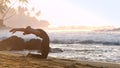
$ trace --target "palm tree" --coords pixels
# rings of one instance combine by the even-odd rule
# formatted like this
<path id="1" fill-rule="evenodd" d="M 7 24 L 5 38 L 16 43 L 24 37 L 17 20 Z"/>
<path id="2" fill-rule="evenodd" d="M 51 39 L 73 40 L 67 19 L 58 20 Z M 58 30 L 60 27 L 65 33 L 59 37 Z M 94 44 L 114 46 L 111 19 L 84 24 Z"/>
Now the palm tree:
<path id="1" fill-rule="evenodd" d="M 15 13 L 15 12 L 12 8 L 13 5 L 18 2 L 23 4 L 27 4 L 28 2 L 28 0 L 16 0 L 13 2 L 12 2 L 9 0 L 0 0 L 0 27 L 5 27 L 4 22 L 4 20 L 11 18 Z M 10 16 L 6 17 L 7 15 L 10 11 L 11 10 L 12 10 L 12 14 Z M 9 4 L 9 5 L 8 6 L 8 4 Z"/>

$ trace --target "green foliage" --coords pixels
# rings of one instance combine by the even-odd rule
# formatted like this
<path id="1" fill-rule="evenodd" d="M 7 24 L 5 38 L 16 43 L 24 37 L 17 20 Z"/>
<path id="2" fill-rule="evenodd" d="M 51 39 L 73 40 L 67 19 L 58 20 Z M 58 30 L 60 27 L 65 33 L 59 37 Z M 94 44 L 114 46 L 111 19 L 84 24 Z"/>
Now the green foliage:
<path id="1" fill-rule="evenodd" d="M 0 0 L 0 12 L 2 19 L 4 18 L 9 11 L 13 5 L 17 2 L 25 4 L 29 3 L 28 2 L 28 0 L 16 0 L 12 2 L 9 0 Z M 8 4 L 11 4 L 9 7 Z"/>
<path id="2" fill-rule="evenodd" d="M 7 7 L 8 7 L 7 4 L 8 3 L 12 3 L 8 0 L 0 0 L 0 13 L 4 13 Z"/>

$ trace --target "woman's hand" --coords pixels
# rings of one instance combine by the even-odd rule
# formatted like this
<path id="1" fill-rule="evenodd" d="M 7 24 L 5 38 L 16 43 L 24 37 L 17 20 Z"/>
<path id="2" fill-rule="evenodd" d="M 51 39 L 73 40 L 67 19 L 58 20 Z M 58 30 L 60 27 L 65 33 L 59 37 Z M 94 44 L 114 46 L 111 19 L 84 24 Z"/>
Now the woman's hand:
<path id="1" fill-rule="evenodd" d="M 11 29 L 9 32 L 15 33 L 16 31 L 16 29 Z"/>
<path id="2" fill-rule="evenodd" d="M 10 30 L 10 32 L 15 33 L 16 31 L 20 31 L 23 32 L 23 35 L 30 34 L 31 34 L 31 29 L 27 27 L 25 28 L 14 28 Z"/>
<path id="3" fill-rule="evenodd" d="M 15 33 L 16 31 L 20 31 L 24 32 L 26 30 L 23 28 L 14 28 L 10 30 L 10 32 Z"/>

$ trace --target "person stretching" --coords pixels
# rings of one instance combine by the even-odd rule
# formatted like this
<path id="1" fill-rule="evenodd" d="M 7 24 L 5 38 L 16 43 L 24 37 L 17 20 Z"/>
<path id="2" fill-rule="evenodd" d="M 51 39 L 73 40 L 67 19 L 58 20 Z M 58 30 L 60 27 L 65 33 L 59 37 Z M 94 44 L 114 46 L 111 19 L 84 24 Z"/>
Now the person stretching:
<path id="1" fill-rule="evenodd" d="M 49 37 L 47 33 L 42 29 L 34 29 L 29 26 L 25 27 L 27 28 L 14 28 L 10 30 L 10 32 L 15 33 L 16 31 L 20 31 L 23 32 L 23 35 L 32 34 L 33 34 L 43 39 L 42 40 L 40 47 L 41 45 L 40 49 L 41 55 L 33 54 L 29 53 L 28 55 L 34 57 L 41 58 L 42 59 L 46 59 L 48 57 L 49 49 L 50 49 L 49 44 Z"/>

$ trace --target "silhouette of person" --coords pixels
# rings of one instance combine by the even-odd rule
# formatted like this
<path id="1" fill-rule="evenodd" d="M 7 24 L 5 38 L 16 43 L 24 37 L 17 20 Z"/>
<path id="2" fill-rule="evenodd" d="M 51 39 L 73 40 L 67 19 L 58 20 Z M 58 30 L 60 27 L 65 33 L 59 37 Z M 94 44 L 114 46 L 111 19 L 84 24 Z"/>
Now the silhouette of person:
<path id="1" fill-rule="evenodd" d="M 34 54 L 29 53 L 28 55 L 34 57 L 46 59 L 48 57 L 49 49 L 50 48 L 49 45 L 49 36 L 48 35 L 44 30 L 40 29 L 34 29 L 29 26 L 25 27 L 27 28 L 14 28 L 10 30 L 10 32 L 15 33 L 16 31 L 20 31 L 23 32 L 23 35 L 32 34 L 33 34 L 43 39 L 42 40 L 40 47 L 41 45 L 40 49 L 41 55 L 39 54 L 40 55 Z"/>

